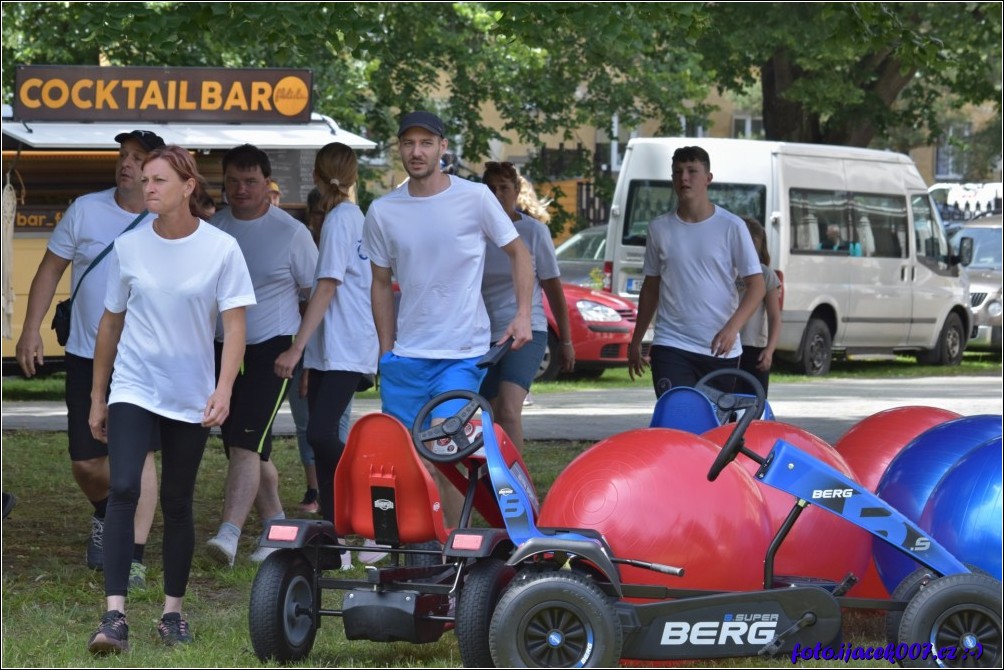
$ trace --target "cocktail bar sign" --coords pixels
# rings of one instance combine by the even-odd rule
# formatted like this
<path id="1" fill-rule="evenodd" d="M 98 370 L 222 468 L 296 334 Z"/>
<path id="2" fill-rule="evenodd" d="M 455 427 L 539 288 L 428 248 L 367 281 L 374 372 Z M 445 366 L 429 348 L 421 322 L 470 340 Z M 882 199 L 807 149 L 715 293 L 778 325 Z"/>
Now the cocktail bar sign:
<path id="1" fill-rule="evenodd" d="M 309 122 L 311 110 L 312 71 L 299 69 L 163 68 L 149 67 L 61 66 L 18 66 L 16 70 L 16 92 L 13 109 L 15 119 L 22 121 L 68 121 L 225 122 L 240 123 Z"/>

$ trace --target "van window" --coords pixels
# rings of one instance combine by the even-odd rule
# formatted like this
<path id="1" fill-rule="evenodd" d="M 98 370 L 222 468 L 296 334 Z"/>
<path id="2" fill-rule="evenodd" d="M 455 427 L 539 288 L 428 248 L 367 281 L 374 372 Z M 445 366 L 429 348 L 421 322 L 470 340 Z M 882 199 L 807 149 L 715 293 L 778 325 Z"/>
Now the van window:
<path id="1" fill-rule="evenodd" d="M 907 215 L 905 198 L 896 196 L 865 194 L 853 194 L 851 198 L 851 219 L 853 223 L 852 238 L 853 255 L 886 258 L 906 258 L 908 250 L 907 239 Z"/>
<path id="2" fill-rule="evenodd" d="M 657 180 L 632 180 L 629 186 L 627 202 L 627 213 L 621 236 L 623 245 L 644 246 L 646 242 L 649 223 L 655 217 L 672 212 L 676 207 L 676 198 L 671 181 Z M 764 224 L 766 208 L 766 186 L 761 184 L 712 183 L 709 188 L 709 197 L 712 202 L 740 217 L 751 217 Z"/>
<path id="3" fill-rule="evenodd" d="M 911 205 L 918 259 L 926 265 L 941 270 L 948 270 L 948 244 L 941 224 L 933 212 L 929 196 L 925 194 L 918 194 L 911 197 Z"/>
<path id="4" fill-rule="evenodd" d="M 791 211 L 790 220 L 792 228 L 791 241 L 791 251 L 797 253 L 820 253 L 847 255 L 850 251 L 850 235 L 845 214 L 846 208 L 846 194 L 838 192 L 801 189 L 791 189 L 789 197 Z"/>
<path id="5" fill-rule="evenodd" d="M 907 219 L 905 198 L 888 195 L 851 193 L 802 189 L 791 189 L 789 196 L 792 231 L 790 249 L 793 253 L 895 258 L 905 258 L 907 253 Z"/>

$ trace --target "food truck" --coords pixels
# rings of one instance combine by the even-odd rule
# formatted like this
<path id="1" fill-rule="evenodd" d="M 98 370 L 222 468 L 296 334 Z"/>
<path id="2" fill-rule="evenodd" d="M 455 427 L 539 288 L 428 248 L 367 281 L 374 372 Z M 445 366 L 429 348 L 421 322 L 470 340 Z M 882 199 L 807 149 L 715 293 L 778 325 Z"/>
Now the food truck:
<path id="1" fill-rule="evenodd" d="M 142 129 L 154 131 L 166 141 L 191 150 L 218 203 L 222 187 L 221 156 L 232 147 L 249 142 L 269 153 L 273 177 L 284 195 L 281 206 L 302 220 L 308 192 L 313 188 L 312 171 L 316 150 L 331 142 L 341 142 L 359 151 L 376 148 L 376 143 L 340 127 L 332 118 L 313 111 L 312 72 L 304 69 L 253 69 L 70 66 L 17 66 L 13 105 L 2 105 L 3 176 L 6 187 L 4 195 L 4 335 L 2 349 L 4 374 L 18 374 L 14 348 L 21 333 L 30 285 L 51 233 L 70 203 L 79 195 L 115 186 L 114 169 L 119 146 L 113 138 L 121 132 Z M 49 326 L 56 303 L 69 297 L 70 272 L 64 274 L 42 326 L 46 372 L 60 369 L 63 352 Z"/>

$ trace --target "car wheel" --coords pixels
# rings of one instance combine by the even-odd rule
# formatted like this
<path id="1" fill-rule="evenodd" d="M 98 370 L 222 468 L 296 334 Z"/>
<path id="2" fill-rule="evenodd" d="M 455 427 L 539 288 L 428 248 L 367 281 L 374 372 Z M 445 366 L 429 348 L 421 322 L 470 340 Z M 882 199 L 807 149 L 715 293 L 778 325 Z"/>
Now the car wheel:
<path id="1" fill-rule="evenodd" d="M 533 381 L 552 381 L 556 379 L 560 371 L 561 366 L 560 353 L 560 348 L 557 336 L 549 330 L 543 358 Z"/>
<path id="2" fill-rule="evenodd" d="M 804 332 L 799 358 L 796 362 L 796 368 L 799 373 L 811 376 L 823 376 L 829 373 L 832 356 L 832 339 L 829 328 L 825 322 L 817 318 L 811 318 L 808 323 Z"/>
<path id="3" fill-rule="evenodd" d="M 957 314 L 951 312 L 947 317 L 939 338 L 933 350 L 920 352 L 917 356 L 918 362 L 925 364 L 951 366 L 959 365 L 962 361 L 966 340 L 966 333 L 964 333 L 961 320 Z"/>

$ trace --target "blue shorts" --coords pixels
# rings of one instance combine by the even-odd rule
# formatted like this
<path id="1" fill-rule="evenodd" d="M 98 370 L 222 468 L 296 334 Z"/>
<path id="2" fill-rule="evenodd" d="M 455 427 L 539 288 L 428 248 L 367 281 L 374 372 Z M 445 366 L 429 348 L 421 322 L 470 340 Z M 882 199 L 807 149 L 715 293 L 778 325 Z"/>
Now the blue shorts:
<path id="1" fill-rule="evenodd" d="M 489 368 L 481 386 L 481 395 L 490 400 L 498 396 L 501 382 L 508 382 L 518 385 L 528 392 L 544 357 L 548 335 L 546 331 L 533 331 L 533 339 L 525 344 L 519 350 L 509 350 L 499 363 Z"/>
<path id="2" fill-rule="evenodd" d="M 421 359 L 396 356 L 392 351 L 381 356 L 379 363 L 380 387 L 383 412 L 398 418 L 410 431 L 421 408 L 432 398 L 448 391 L 459 390 L 478 391 L 485 372 L 475 366 L 480 357 L 461 359 Z M 466 403 L 459 400 L 442 404 L 431 413 L 434 418 L 447 418 L 454 415 Z"/>

